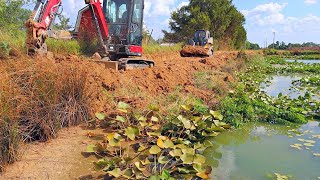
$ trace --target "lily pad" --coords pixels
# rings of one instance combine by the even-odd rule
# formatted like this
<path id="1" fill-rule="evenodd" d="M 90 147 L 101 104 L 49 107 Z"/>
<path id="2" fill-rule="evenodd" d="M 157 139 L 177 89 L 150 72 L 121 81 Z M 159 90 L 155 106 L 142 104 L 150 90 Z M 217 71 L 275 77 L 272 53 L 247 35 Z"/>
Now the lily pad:
<path id="1" fill-rule="evenodd" d="M 141 172 L 145 170 L 147 168 L 143 167 L 143 166 L 141 162 L 136 162 L 134 163 L 136 168 L 140 171 L 141 171 Z"/>
<path id="2" fill-rule="evenodd" d="M 194 163 L 199 164 L 204 164 L 206 161 L 206 159 L 203 155 L 197 154 L 194 156 Z"/>
<path id="3" fill-rule="evenodd" d="M 305 143 L 304 146 L 311 147 L 313 147 L 315 145 L 310 143 Z"/>
<path id="4" fill-rule="evenodd" d="M 151 117 L 151 121 L 155 122 L 159 122 L 159 119 L 157 117 L 153 116 Z"/>
<path id="5" fill-rule="evenodd" d="M 174 147 L 174 143 L 170 140 L 168 140 L 164 141 L 164 145 L 163 143 L 164 147 L 165 148 L 173 148 Z"/>
<path id="6" fill-rule="evenodd" d="M 111 171 L 108 171 L 107 173 L 115 177 L 116 178 L 120 177 L 122 174 L 122 172 L 120 168 L 117 168 Z"/>
<path id="7" fill-rule="evenodd" d="M 320 153 L 313 153 L 314 156 L 319 157 L 320 157 Z"/>
<path id="8" fill-rule="evenodd" d="M 86 149 L 86 153 L 94 153 L 95 152 L 96 146 L 91 144 L 89 145 L 88 145 Z"/>
<path id="9" fill-rule="evenodd" d="M 161 148 L 160 150 L 159 146 L 155 145 L 151 147 L 149 151 L 149 153 L 154 155 L 160 153 L 161 152 Z"/>
<path id="10" fill-rule="evenodd" d="M 138 128 L 134 127 L 127 127 L 129 128 L 125 129 L 125 134 L 130 140 L 134 141 L 136 137 L 136 136 L 140 135 L 138 134 L 140 133 Z"/>
<path id="11" fill-rule="evenodd" d="M 121 116 L 117 116 L 116 119 L 117 121 L 125 123 L 126 121 L 127 123 L 127 119 Z"/>
<path id="12" fill-rule="evenodd" d="M 131 179 L 133 174 L 132 170 L 131 169 L 127 169 L 123 172 L 122 176 L 128 179 Z"/>
<path id="13" fill-rule="evenodd" d="M 107 116 L 103 113 L 95 113 L 96 118 L 99 120 L 104 120 L 106 117 Z"/>
<path id="14" fill-rule="evenodd" d="M 209 175 L 205 173 L 196 173 L 197 176 L 203 179 L 209 179 Z"/>
<path id="15" fill-rule="evenodd" d="M 161 164 L 165 164 L 169 162 L 169 161 L 168 157 L 164 156 L 160 156 L 158 160 L 159 163 Z"/>
<path id="16" fill-rule="evenodd" d="M 223 115 L 218 111 L 210 111 L 210 113 L 215 119 L 219 120 L 223 120 Z"/>
<path id="17" fill-rule="evenodd" d="M 160 138 L 158 138 L 157 143 L 158 146 L 163 149 L 164 147 L 165 149 L 164 144 L 164 143 L 162 139 Z"/>
<path id="18" fill-rule="evenodd" d="M 173 157 L 179 157 L 183 154 L 181 150 L 182 149 L 175 149 L 169 152 L 169 154 Z"/>
<path id="19" fill-rule="evenodd" d="M 192 164 L 194 159 L 194 155 L 190 154 L 184 154 L 180 157 L 184 164 L 190 164 L 191 165 Z"/>
<path id="20" fill-rule="evenodd" d="M 184 148 L 186 149 L 182 149 L 183 154 L 188 154 L 195 155 L 195 149 L 191 148 Z"/>

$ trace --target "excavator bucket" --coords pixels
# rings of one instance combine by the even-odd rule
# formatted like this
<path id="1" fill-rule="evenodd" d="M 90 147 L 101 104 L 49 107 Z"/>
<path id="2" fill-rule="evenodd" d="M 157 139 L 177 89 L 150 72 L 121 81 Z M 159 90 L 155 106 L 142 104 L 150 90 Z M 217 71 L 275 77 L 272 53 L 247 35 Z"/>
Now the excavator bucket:
<path id="1" fill-rule="evenodd" d="M 183 57 L 208 57 L 213 55 L 213 48 L 208 46 L 195 46 L 188 45 L 184 46 L 180 52 L 180 55 Z"/>
<path id="2" fill-rule="evenodd" d="M 120 60 L 116 61 L 110 61 L 109 58 L 105 58 L 103 59 L 95 62 L 102 64 L 104 64 L 106 68 L 113 69 L 117 71 L 120 70 L 127 70 L 138 69 L 149 68 L 153 68 L 155 65 L 154 61 L 135 58 L 121 58 Z"/>

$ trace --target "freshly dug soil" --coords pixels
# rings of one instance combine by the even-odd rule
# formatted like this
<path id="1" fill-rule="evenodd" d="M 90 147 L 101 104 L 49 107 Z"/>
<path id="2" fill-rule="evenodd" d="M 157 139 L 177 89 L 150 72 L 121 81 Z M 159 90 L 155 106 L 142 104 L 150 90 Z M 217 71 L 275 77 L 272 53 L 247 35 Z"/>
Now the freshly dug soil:
<path id="1" fill-rule="evenodd" d="M 188 45 L 184 46 L 182 50 L 180 52 L 181 55 L 186 57 L 191 56 L 209 56 L 208 51 L 208 49 L 203 48 L 205 47 L 197 46 L 193 46 Z"/>

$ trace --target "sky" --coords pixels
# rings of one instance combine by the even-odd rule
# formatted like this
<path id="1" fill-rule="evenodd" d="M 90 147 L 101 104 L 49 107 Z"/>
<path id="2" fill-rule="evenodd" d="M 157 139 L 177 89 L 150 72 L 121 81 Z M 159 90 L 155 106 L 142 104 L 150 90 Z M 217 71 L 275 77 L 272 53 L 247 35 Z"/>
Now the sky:
<path id="1" fill-rule="evenodd" d="M 268 44 L 272 43 L 274 33 L 275 33 L 276 41 L 280 41 L 296 43 L 311 42 L 320 43 L 320 0 L 280 0 L 276 1 L 264 0 L 233 0 L 233 2 L 239 11 L 240 11 L 245 15 L 246 19 L 245 29 L 247 29 L 249 41 L 263 46 L 267 39 Z M 188 4 L 189 0 L 145 0 L 145 17 L 144 21 L 147 27 L 150 31 L 153 30 L 153 37 L 156 39 L 163 37 L 162 30 L 163 29 L 170 31 L 168 23 L 170 18 L 171 12 L 178 9 L 178 8 Z M 83 0 L 63 0 L 64 8 L 63 14 L 71 18 L 71 23 L 74 24 L 76 20 L 78 10 L 85 6 Z"/>

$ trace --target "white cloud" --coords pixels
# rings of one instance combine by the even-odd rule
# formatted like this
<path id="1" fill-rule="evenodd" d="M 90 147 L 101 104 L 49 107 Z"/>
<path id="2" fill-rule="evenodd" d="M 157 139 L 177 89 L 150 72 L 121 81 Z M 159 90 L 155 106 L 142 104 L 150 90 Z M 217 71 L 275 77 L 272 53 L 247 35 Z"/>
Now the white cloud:
<path id="1" fill-rule="evenodd" d="M 317 26 L 320 22 L 320 17 L 311 14 L 307 16 L 303 17 L 298 17 L 300 18 L 294 17 L 286 16 L 283 14 L 283 10 L 287 7 L 288 3 L 279 4 L 277 3 L 269 3 L 267 4 L 263 4 L 256 7 L 250 10 L 245 10 L 241 11 L 246 17 L 247 21 L 251 24 L 255 26 L 257 25 L 261 27 L 274 27 L 278 26 L 282 29 L 284 29 L 287 31 L 301 31 L 309 29 L 310 30 L 319 30 L 320 28 L 319 26 Z"/>
<path id="2" fill-rule="evenodd" d="M 173 7 L 175 4 L 176 0 L 146 0 L 145 3 L 146 8 L 145 9 L 145 14 L 150 17 L 151 16 L 169 16 L 173 9 Z"/>
<path id="3" fill-rule="evenodd" d="M 182 1 L 178 6 L 177 8 L 180 9 L 181 7 L 189 5 L 189 1 Z"/>
<path id="4" fill-rule="evenodd" d="M 282 15 L 282 10 L 289 4 L 287 3 L 280 4 L 271 2 L 272 3 L 263 4 L 259 5 L 256 7 L 250 10 L 242 10 L 241 12 L 245 15 L 248 20 L 251 20 L 255 22 L 256 24 L 261 25 L 271 25 L 275 24 L 284 23 L 285 22 L 285 18 L 283 14 Z"/>
<path id="5" fill-rule="evenodd" d="M 312 5 L 317 3 L 317 0 L 304 0 L 304 3 L 308 5 Z"/>

